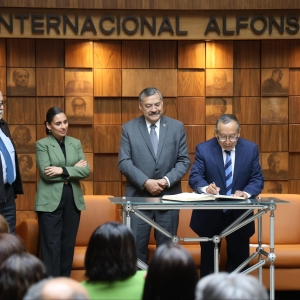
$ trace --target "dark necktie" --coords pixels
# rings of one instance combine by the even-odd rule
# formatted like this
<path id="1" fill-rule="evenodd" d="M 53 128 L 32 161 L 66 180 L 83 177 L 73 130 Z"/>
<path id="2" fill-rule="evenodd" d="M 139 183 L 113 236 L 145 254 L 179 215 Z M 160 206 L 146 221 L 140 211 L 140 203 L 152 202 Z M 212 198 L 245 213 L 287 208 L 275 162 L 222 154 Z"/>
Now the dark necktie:
<path id="1" fill-rule="evenodd" d="M 232 189 L 232 166 L 231 155 L 231 151 L 229 151 L 225 150 L 226 155 L 225 170 L 226 189 L 226 195 L 229 196 L 231 195 Z"/>
<path id="2" fill-rule="evenodd" d="M 155 156 L 157 155 L 158 141 L 157 135 L 155 131 L 156 126 L 157 125 L 153 124 L 149 127 L 151 128 L 150 133 L 150 137 L 153 148 L 155 155 Z"/>
<path id="3" fill-rule="evenodd" d="M 2 153 L 3 157 L 4 157 L 7 169 L 7 181 L 10 185 L 13 183 L 14 179 L 14 173 L 13 166 L 12 162 L 11 157 L 2 139 L 0 137 L 0 150 Z"/>

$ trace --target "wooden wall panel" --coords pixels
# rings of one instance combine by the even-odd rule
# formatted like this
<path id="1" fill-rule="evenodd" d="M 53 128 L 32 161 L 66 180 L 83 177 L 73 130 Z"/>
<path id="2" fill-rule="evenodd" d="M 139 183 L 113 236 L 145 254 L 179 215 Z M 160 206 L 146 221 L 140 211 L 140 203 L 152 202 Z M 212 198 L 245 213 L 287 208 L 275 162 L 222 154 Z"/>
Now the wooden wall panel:
<path id="1" fill-rule="evenodd" d="M 90 166 L 90 173 L 88 177 L 84 178 L 81 182 L 88 181 L 93 181 L 94 177 L 94 170 L 98 168 L 98 166 L 95 166 L 94 168 L 94 154 L 92 153 L 85 153 L 85 156 L 86 160 Z"/>
<path id="2" fill-rule="evenodd" d="M 261 116 L 260 112 L 261 106 L 261 98 L 259 97 L 234 97 L 233 100 L 233 113 L 238 119 L 240 124 L 260 124 L 261 120 Z"/>
<path id="3" fill-rule="evenodd" d="M 190 193 L 194 191 L 190 188 L 188 181 L 182 180 L 181 183 L 182 192 L 188 192 Z"/>
<path id="4" fill-rule="evenodd" d="M 116 197 L 120 197 L 125 194 L 121 192 L 121 182 L 94 182 L 94 194 L 97 195 L 112 195 Z"/>
<path id="5" fill-rule="evenodd" d="M 195 97 L 204 96 L 204 84 L 205 80 L 204 75 L 204 71 L 184 70 L 178 70 L 178 96 L 190 96 Z"/>
<path id="6" fill-rule="evenodd" d="M 33 39 L 7 39 L 7 66 L 10 67 L 35 67 L 35 40 Z"/>
<path id="7" fill-rule="evenodd" d="M 33 211 L 16 211 L 16 225 L 18 225 L 22 222 L 27 219 L 37 219 L 37 213 Z"/>
<path id="8" fill-rule="evenodd" d="M 64 69 L 62 68 L 37 68 L 36 71 L 36 95 L 39 96 L 63 96 L 64 94 Z"/>
<path id="9" fill-rule="evenodd" d="M 100 167 L 95 168 L 94 177 L 94 181 L 121 181 L 121 174 L 118 169 L 118 154 L 97 154 L 95 155 L 94 156 L 94 165 Z M 95 187 L 94 185 L 94 189 L 95 191 Z"/>
<path id="10" fill-rule="evenodd" d="M 289 148 L 288 148 L 290 152 L 300 152 L 300 124 L 290 124 L 289 127 Z"/>
<path id="11" fill-rule="evenodd" d="M 205 132 L 205 141 L 212 139 L 214 136 L 215 138 L 215 127 L 217 126 L 213 125 L 206 125 Z"/>
<path id="12" fill-rule="evenodd" d="M 177 68 L 177 41 L 150 41 L 149 60 L 150 58 L 150 68 L 157 69 L 163 68 L 164 69 L 172 68 L 175 69 Z"/>
<path id="13" fill-rule="evenodd" d="M 135 118 L 139 117 L 142 113 L 140 109 L 139 108 L 139 102 L 138 97 L 134 98 L 122 98 L 121 108 L 122 112 L 122 121 L 121 123 L 123 124 L 134 118 Z"/>
<path id="14" fill-rule="evenodd" d="M 264 68 L 277 68 L 288 67 L 289 65 L 289 43 L 284 40 L 264 40 L 262 41 L 261 42 L 261 67 Z"/>
<path id="15" fill-rule="evenodd" d="M 132 69 L 134 68 L 138 69 L 149 68 L 149 41 L 122 41 L 122 68 L 127 69 Z"/>
<path id="16" fill-rule="evenodd" d="M 284 151 L 288 151 L 288 126 L 287 124 L 285 125 L 261 125 L 261 140 L 260 144 L 261 146 L 260 150 L 264 152 L 269 152 L 276 151 L 280 152 Z"/>
<path id="17" fill-rule="evenodd" d="M 300 123 L 300 97 L 292 96 L 293 97 L 289 97 L 289 123 Z"/>
<path id="18" fill-rule="evenodd" d="M 298 40 L 290 40 L 289 43 L 289 67 L 292 68 L 299 68 L 300 66 L 300 41 Z"/>
<path id="19" fill-rule="evenodd" d="M 94 186 L 93 181 L 80 181 L 80 185 L 83 193 L 83 195 L 94 195 Z"/>
<path id="20" fill-rule="evenodd" d="M 23 183 L 23 186 L 24 194 L 18 196 L 16 200 L 16 209 L 19 210 L 32 211 L 34 210 L 35 196 L 36 192 L 36 188 L 37 184 L 35 183 Z"/>
<path id="21" fill-rule="evenodd" d="M 289 178 L 292 179 L 300 179 L 300 167 L 299 169 L 300 161 L 300 153 L 290 153 L 289 156 Z"/>
<path id="22" fill-rule="evenodd" d="M 178 119 L 177 106 L 178 106 L 177 102 L 177 98 L 163 98 L 163 114 L 169 117 L 174 119 Z"/>
<path id="23" fill-rule="evenodd" d="M 68 131 L 68 135 L 76 138 L 80 140 L 81 142 L 82 148 L 85 153 L 89 153 L 93 152 L 93 126 L 91 125 L 69 125 Z"/>
<path id="24" fill-rule="evenodd" d="M 37 39 L 39 40 L 36 40 L 36 67 L 64 67 L 64 41 L 62 40 L 43 39 L 41 40 Z"/>
<path id="25" fill-rule="evenodd" d="M 233 41 L 217 41 L 215 42 L 206 42 L 206 68 L 233 68 Z"/>
<path id="26" fill-rule="evenodd" d="M 95 98 L 94 103 L 94 124 L 121 124 L 121 102 L 122 104 L 121 98 Z"/>
<path id="27" fill-rule="evenodd" d="M 43 138 L 47 137 L 45 130 L 45 126 L 43 125 L 37 125 L 36 127 L 37 129 L 36 140 L 39 140 Z"/>
<path id="28" fill-rule="evenodd" d="M 158 69 L 160 70 L 152 69 L 139 69 L 141 70 L 133 69 L 129 69 L 127 70 L 122 70 L 122 97 L 138 97 L 141 91 L 147 87 L 153 86 L 160 90 L 164 98 L 165 97 L 177 97 L 177 70 L 169 69 Z"/>
<path id="29" fill-rule="evenodd" d="M 260 68 L 260 41 L 234 41 L 234 68 Z"/>
<path id="30" fill-rule="evenodd" d="M 289 180 L 288 185 L 289 189 L 289 193 L 294 194 L 300 194 L 300 180 Z"/>
<path id="31" fill-rule="evenodd" d="M 94 53 L 93 51 L 94 59 L 94 68 L 110 68 L 114 69 L 121 68 L 121 41 L 95 41 L 94 44 Z"/>
<path id="32" fill-rule="evenodd" d="M 260 127 L 259 125 L 247 125 L 245 126 L 241 125 L 241 130 L 240 137 L 244 138 L 251 141 L 255 143 L 259 146 L 259 151 L 263 151 L 262 150 L 260 147 L 260 140 L 261 136 Z"/>
<path id="33" fill-rule="evenodd" d="M 117 97 L 121 96 L 121 70 L 117 69 L 94 69 L 94 96 L 97 97 Z"/>
<path id="34" fill-rule="evenodd" d="M 36 101 L 34 97 L 22 97 L 22 101 L 20 101 L 20 98 L 16 97 L 10 97 L 8 98 L 9 104 L 9 108 L 7 111 L 7 118 L 8 124 L 36 124 Z"/>
<path id="35" fill-rule="evenodd" d="M 258 69 L 234 69 L 234 96 L 260 96 L 260 70 Z"/>
<path id="36" fill-rule="evenodd" d="M 65 40 L 65 67 L 68 68 L 92 68 L 93 66 L 93 42 L 91 41 L 79 40 Z"/>
<path id="37" fill-rule="evenodd" d="M 300 69 L 290 69 L 289 74 L 289 95 L 299 95 L 300 93 L 300 84 L 299 86 L 300 78 Z"/>
<path id="38" fill-rule="evenodd" d="M 205 124 L 205 98 L 203 97 L 179 97 L 177 98 L 178 106 L 178 120 L 179 120 L 185 124 L 189 124 L 190 125 L 194 124 L 195 125 Z"/>
<path id="39" fill-rule="evenodd" d="M 205 126 L 199 125 L 186 125 L 185 128 L 187 140 L 188 149 L 189 153 L 195 153 L 196 145 L 201 142 L 204 142 L 205 140 Z"/>
<path id="40" fill-rule="evenodd" d="M 94 153 L 118 153 L 121 134 L 121 125 L 97 125 L 99 126 L 94 126 Z"/>
<path id="41" fill-rule="evenodd" d="M 6 68 L 4 67 L 0 67 L 0 91 L 1 91 L 3 95 L 4 95 L 8 94 L 6 92 Z"/>
<path id="42" fill-rule="evenodd" d="M 6 66 L 6 39 L 0 39 L 0 67 Z"/>
<path id="43" fill-rule="evenodd" d="M 44 124 L 44 122 L 46 119 L 46 114 L 49 108 L 54 107 L 52 106 L 57 106 L 60 108 L 64 111 L 65 110 L 64 99 L 63 97 L 36 97 L 37 111 L 36 124 Z"/>
<path id="44" fill-rule="evenodd" d="M 180 69 L 184 68 L 194 69 L 205 68 L 205 42 L 193 41 L 178 41 L 178 68 Z"/>

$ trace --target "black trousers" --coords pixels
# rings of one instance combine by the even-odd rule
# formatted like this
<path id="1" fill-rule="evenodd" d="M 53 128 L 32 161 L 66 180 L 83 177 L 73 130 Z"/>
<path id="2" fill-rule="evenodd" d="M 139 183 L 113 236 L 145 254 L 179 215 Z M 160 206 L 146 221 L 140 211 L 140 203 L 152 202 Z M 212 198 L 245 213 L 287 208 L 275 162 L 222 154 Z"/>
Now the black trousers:
<path id="1" fill-rule="evenodd" d="M 249 257 L 249 239 L 247 236 L 246 238 L 241 235 L 238 230 L 225 237 L 227 244 L 227 271 L 230 272 L 234 271 L 237 267 Z M 200 278 L 201 278 L 214 272 L 214 243 L 210 241 L 208 242 L 200 242 L 201 248 Z M 216 230 L 215 235 L 219 234 L 223 230 L 228 226 L 236 219 L 233 214 L 233 210 L 228 213 L 229 214 L 223 213 L 219 228 Z M 222 243 L 219 243 L 219 250 Z M 247 268 L 246 265 L 243 270 Z"/>
<path id="2" fill-rule="evenodd" d="M 75 243 L 80 219 L 80 213 L 75 204 L 73 195 L 72 186 L 69 184 L 64 186 L 61 200 L 57 209 L 53 212 L 38 212 L 39 231 L 42 260 L 45 264 L 50 275 L 54 277 L 62 276 L 69 277 L 71 273 L 73 260 Z"/>
<path id="3" fill-rule="evenodd" d="M 4 202 L 0 202 L 0 214 L 4 216 L 6 219 L 9 225 L 10 229 L 10 233 L 15 234 L 16 222 L 16 207 L 14 191 L 12 186 L 8 184 L 5 184 L 4 187 L 5 191 L 5 195 L 6 201 Z"/>
<path id="4" fill-rule="evenodd" d="M 130 212 L 131 218 L 131 229 L 135 238 L 137 254 L 138 258 L 147 264 L 147 250 L 150 236 L 151 226 L 141 219 Z M 178 225 L 179 221 L 179 210 L 142 210 L 140 211 L 149 217 L 173 235 L 177 234 Z M 157 247 L 171 239 L 156 230 L 154 232 Z"/>

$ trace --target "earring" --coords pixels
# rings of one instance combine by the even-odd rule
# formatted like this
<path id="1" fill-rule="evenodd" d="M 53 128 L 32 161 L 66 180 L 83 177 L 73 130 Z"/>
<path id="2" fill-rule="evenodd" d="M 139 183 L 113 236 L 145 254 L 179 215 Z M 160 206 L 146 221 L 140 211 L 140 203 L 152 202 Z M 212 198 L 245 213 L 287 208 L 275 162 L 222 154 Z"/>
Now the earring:
<path id="1" fill-rule="evenodd" d="M 51 133 L 51 130 L 49 128 L 49 133 Z"/>

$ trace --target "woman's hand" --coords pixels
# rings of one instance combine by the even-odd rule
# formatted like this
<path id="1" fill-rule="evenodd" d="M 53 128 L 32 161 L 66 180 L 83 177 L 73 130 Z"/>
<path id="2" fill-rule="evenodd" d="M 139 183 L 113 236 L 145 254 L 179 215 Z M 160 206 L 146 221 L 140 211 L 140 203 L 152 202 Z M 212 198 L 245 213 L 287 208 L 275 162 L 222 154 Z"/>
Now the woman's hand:
<path id="1" fill-rule="evenodd" d="M 88 164 L 89 163 L 85 160 L 81 160 L 74 165 L 74 166 L 81 167 L 86 167 Z"/>
<path id="2" fill-rule="evenodd" d="M 44 173 L 45 175 L 50 177 L 60 175 L 63 173 L 63 169 L 61 167 L 49 166 L 44 169 Z"/>

